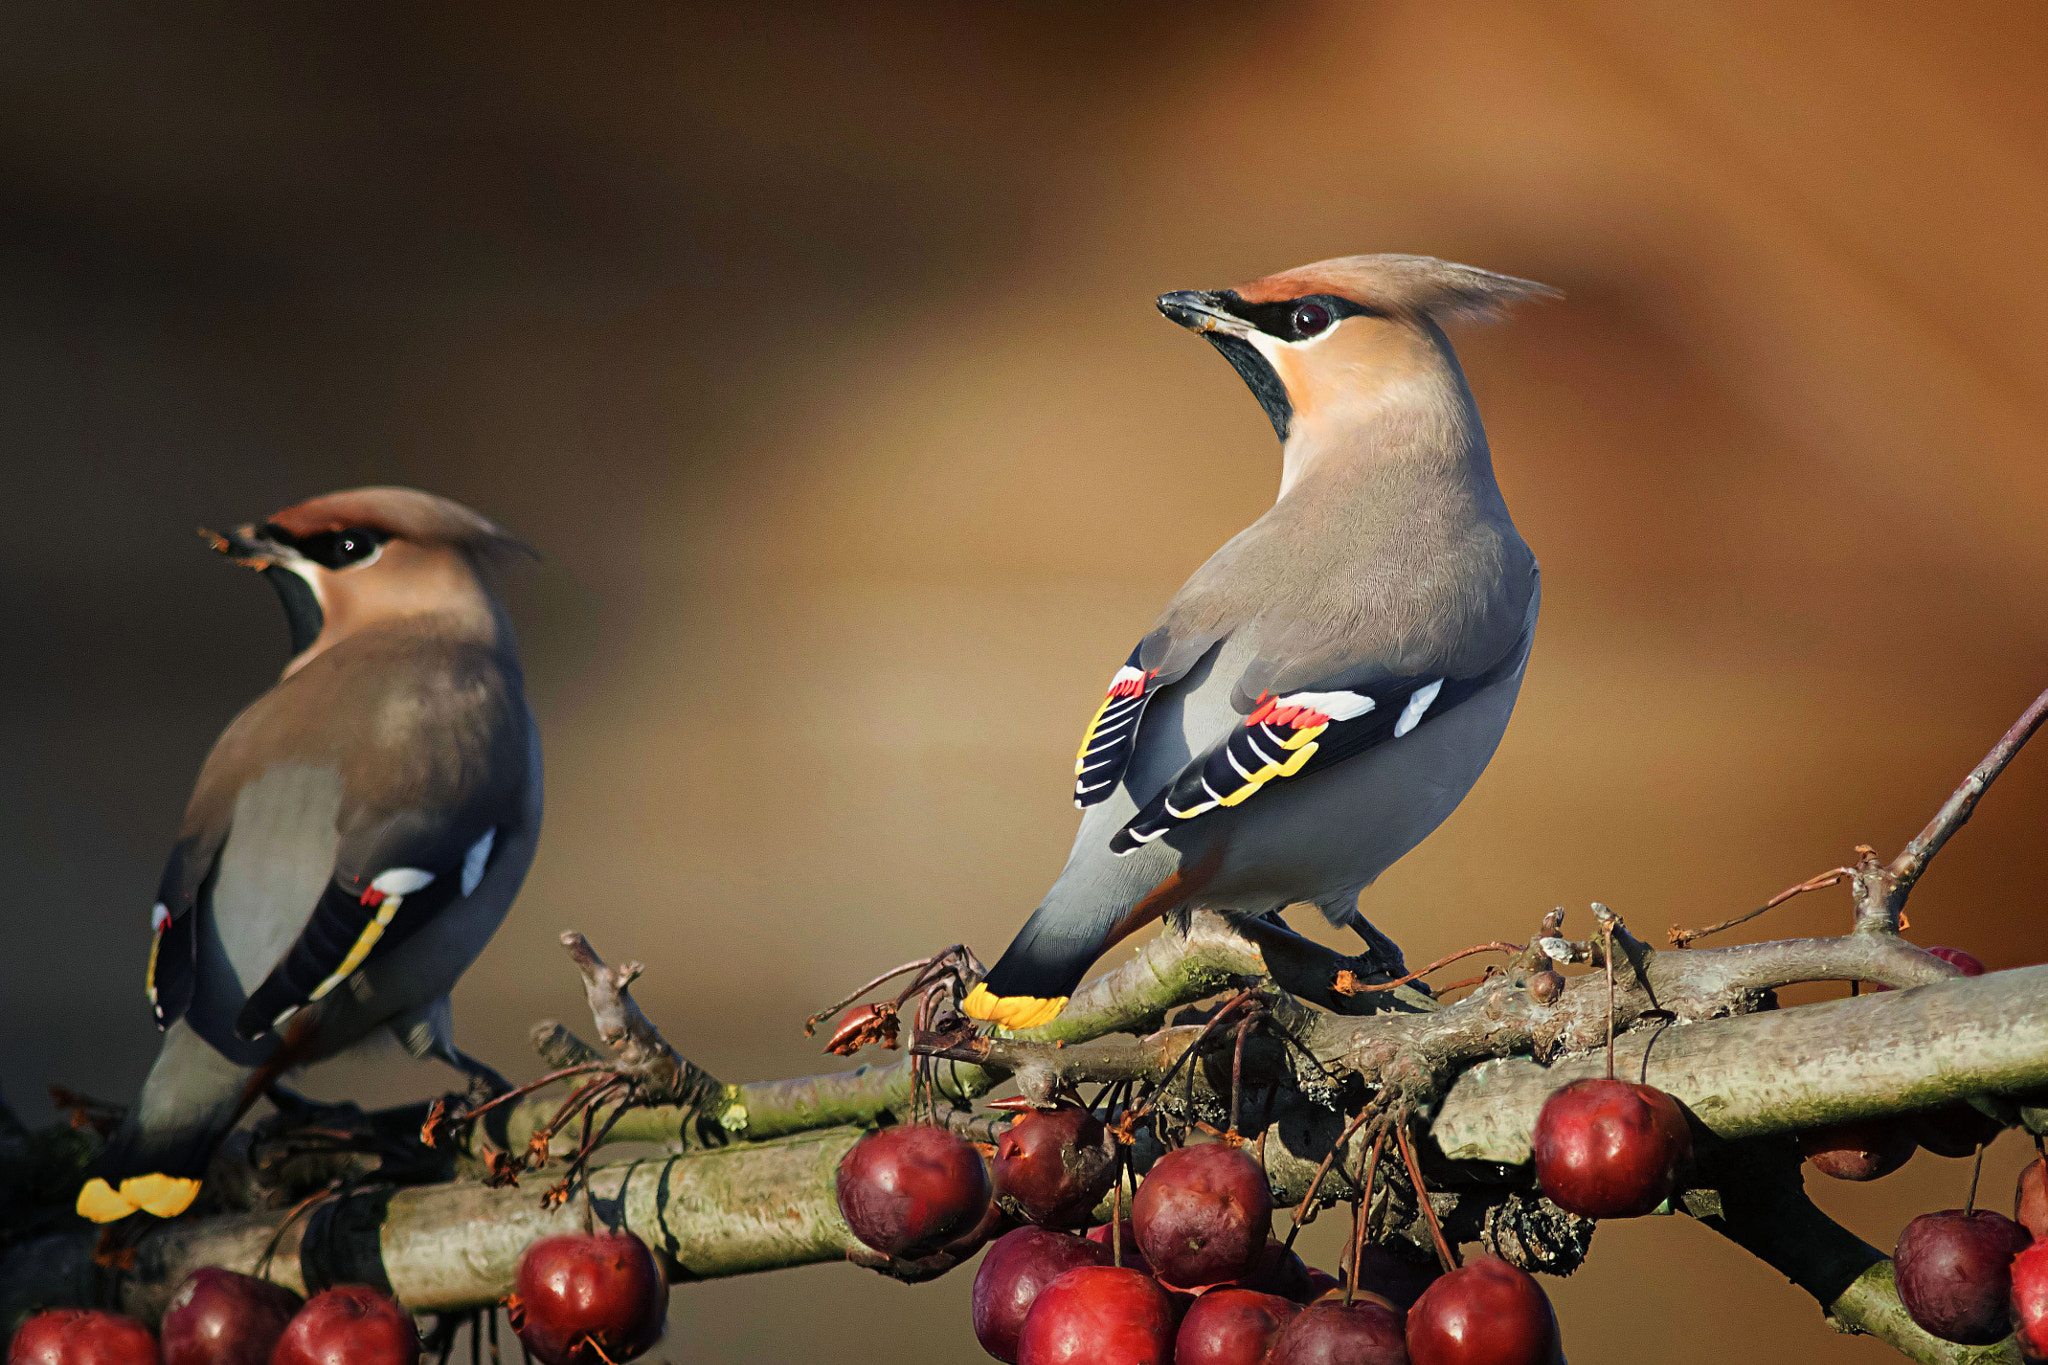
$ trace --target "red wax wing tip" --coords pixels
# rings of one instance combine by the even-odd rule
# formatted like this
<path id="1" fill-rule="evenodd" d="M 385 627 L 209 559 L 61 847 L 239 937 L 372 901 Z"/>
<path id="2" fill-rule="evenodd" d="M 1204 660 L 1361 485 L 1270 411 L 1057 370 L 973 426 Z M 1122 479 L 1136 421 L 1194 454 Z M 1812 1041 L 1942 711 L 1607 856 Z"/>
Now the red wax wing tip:
<path id="1" fill-rule="evenodd" d="M 381 905 L 385 898 L 385 893 L 373 886 L 363 890 L 359 898 L 360 903 L 373 908 Z"/>

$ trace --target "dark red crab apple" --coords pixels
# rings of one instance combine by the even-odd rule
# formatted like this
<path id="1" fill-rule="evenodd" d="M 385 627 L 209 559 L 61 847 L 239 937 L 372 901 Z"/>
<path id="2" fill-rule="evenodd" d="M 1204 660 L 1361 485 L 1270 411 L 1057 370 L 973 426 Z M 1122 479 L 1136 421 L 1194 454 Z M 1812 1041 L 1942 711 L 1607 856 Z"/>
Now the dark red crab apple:
<path id="1" fill-rule="evenodd" d="M 1116 1148 L 1103 1123 L 1082 1107 L 1063 1107 L 1055 1110 L 1023 1113 L 998 1137 L 992 1171 L 995 1197 L 1017 1216 L 1043 1226 L 1064 1229 L 1084 1227 L 1116 1178 Z"/>
<path id="2" fill-rule="evenodd" d="M 2022 1358 L 2033 1365 L 2048 1361 L 2048 1243 L 2036 1243 L 2019 1254 L 2011 1264 L 2010 1316 Z"/>
<path id="3" fill-rule="evenodd" d="M 391 1298 L 362 1285 L 338 1286 L 314 1295 L 290 1322 L 273 1351 L 270 1365 L 417 1365 L 420 1345 L 412 1315 Z"/>
<path id="4" fill-rule="evenodd" d="M 16 1333 L 8 1350 L 7 1365 L 155 1365 L 157 1354 L 155 1337 L 141 1323 L 121 1315 L 97 1310 L 56 1309 L 30 1317 Z"/>
<path id="5" fill-rule="evenodd" d="M 1894 1256 L 1894 1271 L 1900 1299 L 1915 1322 L 1934 1335 L 1959 1344 L 1989 1345 L 2008 1334 L 2008 1298 L 2011 1287 L 2010 1268 L 2015 1256 L 2030 1243 L 2025 1230 L 2000 1214 L 1980 1209 L 1970 1213 L 1953 1209 L 1926 1214 L 1912 1220 L 1901 1233 Z"/>
<path id="6" fill-rule="evenodd" d="M 1041 1290 L 1026 1317 L 1019 1339 L 1017 1365 L 1171 1365 L 1178 1315 L 1167 1292 L 1150 1277 L 1134 1269 L 1086 1265 L 1067 1272 Z"/>
<path id="7" fill-rule="evenodd" d="M 1546 1294 L 1531 1276 L 1497 1257 L 1481 1256 L 1437 1279 L 1408 1312 L 1406 1339 L 1412 1365 L 1546 1365 L 1559 1357 L 1555 1318 Z"/>
<path id="8" fill-rule="evenodd" d="M 972 1318 L 975 1335 L 982 1348 L 998 1360 L 1015 1362 L 1024 1320 L 1042 1289 L 1068 1271 L 1084 1266 L 1106 1266 L 1112 1264 L 1111 1248 L 1087 1239 L 1028 1225 L 1005 1234 L 988 1249 L 976 1273 L 972 1293 Z"/>
<path id="9" fill-rule="evenodd" d="M 297 1293 L 268 1281 L 216 1267 L 204 1267 L 190 1274 L 173 1296 L 160 1324 L 162 1365 L 268 1365 L 275 1345 L 304 1302 Z"/>
<path id="10" fill-rule="evenodd" d="M 1284 1325 L 1303 1309 L 1301 1305 L 1285 1297 L 1242 1288 L 1226 1287 L 1207 1291 L 1188 1309 L 1175 1340 L 1173 1365 L 1263 1365 L 1272 1342 Z"/>
<path id="11" fill-rule="evenodd" d="M 836 1185 L 838 1204 L 852 1231 L 864 1244 L 886 1255 L 913 1258 L 929 1253 L 970 1229 L 984 1217 L 990 1193 L 987 1174 L 979 1155 L 968 1142 L 946 1130 L 924 1124 L 887 1127 L 865 1136 L 850 1149 L 838 1167 Z"/>
<path id="12" fill-rule="evenodd" d="M 1271 1228 L 1271 1197 L 1266 1175 L 1250 1157 L 1230 1144 L 1218 1142 L 1183 1147 L 1162 1155 L 1146 1175 L 1133 1202 L 1133 1222 L 1139 1246 L 1162 1283 L 1192 1290 L 1233 1280 L 1250 1272 L 1264 1248 Z"/>
<path id="13" fill-rule="evenodd" d="M 1325 1299 L 1306 1307 L 1283 1327 L 1274 1340 L 1265 1365 L 1409 1365 L 1401 1312 L 1360 1298 L 1347 1307 L 1338 1299 Z"/>
<path id="14" fill-rule="evenodd" d="M 1879 1118 L 1825 1125 L 1800 1133 L 1801 1150 L 1815 1169 L 1832 1178 L 1860 1182 L 1878 1179 L 1902 1167 L 1919 1148 L 1913 1133 L 1897 1119 Z"/>
<path id="15" fill-rule="evenodd" d="M 1586 1079 L 1572 1082 L 1551 1095 L 1540 1112 L 1532 1143 L 1538 1182 L 1544 1194 L 1562 1208 L 1585 1217 L 1600 1219 L 1642 1215 L 1652 1211 L 1675 1191 L 1681 1169 L 1691 1157 L 1691 1137 L 1683 1115 L 1672 1098 L 1657 1088 L 1613 1079 Z"/>
<path id="16" fill-rule="evenodd" d="M 660 1337 L 665 1325 L 668 1286 L 647 1244 L 630 1232 L 590 1234 L 564 1234 L 538 1239 L 521 1255 L 507 1307 L 510 1322 L 527 1350 L 549 1365 L 600 1365 L 632 1359 L 648 1350 Z"/>

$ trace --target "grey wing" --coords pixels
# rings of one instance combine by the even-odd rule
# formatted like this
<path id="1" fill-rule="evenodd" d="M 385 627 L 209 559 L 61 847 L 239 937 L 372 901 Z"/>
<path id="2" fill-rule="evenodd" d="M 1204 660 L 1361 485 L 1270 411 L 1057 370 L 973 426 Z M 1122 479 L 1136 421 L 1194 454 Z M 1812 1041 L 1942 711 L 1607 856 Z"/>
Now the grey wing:
<path id="1" fill-rule="evenodd" d="M 1524 664 L 1532 639 L 1539 601 L 1532 569 L 1528 595 L 1515 632 L 1492 647 L 1478 668 L 1454 659 L 1441 670 L 1393 672 L 1366 653 L 1339 662 L 1330 674 L 1276 693 L 1261 685 L 1267 679 L 1299 679 L 1304 669 L 1288 657 L 1254 654 L 1233 687 L 1233 701 L 1244 718 L 1227 728 L 1160 790 L 1141 802 L 1138 811 L 1110 840 L 1110 849 L 1121 857 L 1212 811 L 1242 805 L 1270 783 L 1316 772 L 1408 735 L 1419 726 L 1448 714 Z"/>

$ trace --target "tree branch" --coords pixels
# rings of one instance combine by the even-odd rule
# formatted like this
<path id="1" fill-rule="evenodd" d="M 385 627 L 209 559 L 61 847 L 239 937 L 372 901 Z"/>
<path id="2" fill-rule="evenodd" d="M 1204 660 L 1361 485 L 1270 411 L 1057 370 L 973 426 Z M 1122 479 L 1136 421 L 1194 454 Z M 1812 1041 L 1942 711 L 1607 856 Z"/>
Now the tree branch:
<path id="1" fill-rule="evenodd" d="M 1899 1300 L 1891 1260 L 1822 1213 L 1804 1192 L 1797 1150 L 1782 1141 L 1730 1144 L 1701 1159 L 1702 1174 L 1711 1174 L 1714 1196 L 1705 1200 L 1689 1194 L 1686 1206 L 1698 1221 L 1753 1253 L 1811 1295 L 1838 1331 L 1875 1336 L 1923 1365 L 2017 1365 L 2019 1358 L 2011 1340 L 1988 1347 L 1963 1346 L 1934 1337 L 1912 1321 Z"/>

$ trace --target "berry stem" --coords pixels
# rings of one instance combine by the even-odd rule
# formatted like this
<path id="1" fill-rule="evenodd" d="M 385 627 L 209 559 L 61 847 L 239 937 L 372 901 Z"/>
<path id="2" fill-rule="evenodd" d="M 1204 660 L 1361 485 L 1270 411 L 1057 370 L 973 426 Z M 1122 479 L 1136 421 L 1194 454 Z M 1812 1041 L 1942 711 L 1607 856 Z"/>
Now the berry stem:
<path id="1" fill-rule="evenodd" d="M 1613 951 L 1613 922 L 1610 918 L 1603 921 L 1603 955 L 1606 969 L 1607 1003 L 1606 1078 L 1611 1081 L 1614 1077 L 1614 1016 L 1615 994 Z"/>
<path id="2" fill-rule="evenodd" d="M 1443 1269 L 1447 1273 L 1459 1268 L 1457 1259 L 1447 1242 L 1430 1201 L 1408 1133 L 1406 1121 L 1404 1117 L 1394 1125 L 1397 1144 L 1413 1186 L 1419 1208 L 1427 1223 Z"/>
<path id="3" fill-rule="evenodd" d="M 1358 1182 L 1361 1191 L 1355 1204 L 1349 1272 L 1346 1278 L 1344 1304 L 1350 1308 L 1359 1276 L 1359 1265 L 1366 1228 L 1371 1216 L 1370 1206 L 1378 1164 L 1385 1141 L 1385 1134 L 1381 1133 L 1375 1140 L 1368 1153 L 1362 1156 L 1362 1173 Z"/>
<path id="4" fill-rule="evenodd" d="M 1976 1197 L 1986 1148 L 1986 1144 L 1981 1143 L 1977 1145 L 1972 1177 L 1964 1211 L 1966 1217 L 1973 1216 Z"/>

